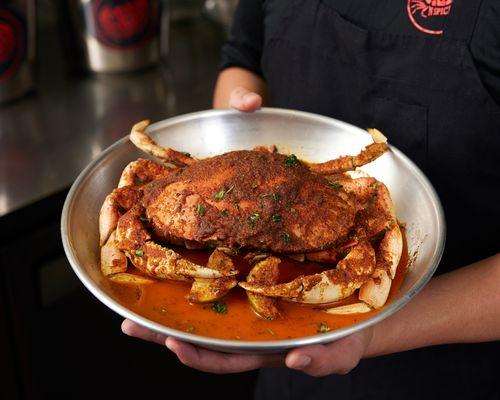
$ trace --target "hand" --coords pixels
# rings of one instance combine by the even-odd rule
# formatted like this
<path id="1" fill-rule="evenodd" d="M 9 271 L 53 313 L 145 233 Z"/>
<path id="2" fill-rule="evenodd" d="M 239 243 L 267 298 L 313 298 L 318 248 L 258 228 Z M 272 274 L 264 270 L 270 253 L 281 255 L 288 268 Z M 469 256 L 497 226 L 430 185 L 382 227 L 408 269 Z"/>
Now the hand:
<path id="1" fill-rule="evenodd" d="M 220 374 L 241 372 L 266 367 L 286 367 L 302 371 L 309 375 L 317 377 L 333 374 L 346 374 L 354 368 L 365 354 L 372 337 L 373 331 L 372 327 L 329 344 L 323 345 L 314 345 L 293 349 L 286 354 L 258 355 L 248 355 L 230 354 L 203 349 L 170 337 L 163 336 L 138 325 L 129 320 L 125 320 L 122 325 L 122 332 L 128 335 L 167 346 L 178 358 L 185 365 L 202 371 Z"/>
<path id="2" fill-rule="evenodd" d="M 262 103 L 262 97 L 256 93 L 252 92 L 245 88 L 240 86 L 235 88 L 231 91 L 230 96 L 229 103 L 230 107 L 234 108 L 240 111 L 249 112 L 255 111 L 261 107 Z"/>

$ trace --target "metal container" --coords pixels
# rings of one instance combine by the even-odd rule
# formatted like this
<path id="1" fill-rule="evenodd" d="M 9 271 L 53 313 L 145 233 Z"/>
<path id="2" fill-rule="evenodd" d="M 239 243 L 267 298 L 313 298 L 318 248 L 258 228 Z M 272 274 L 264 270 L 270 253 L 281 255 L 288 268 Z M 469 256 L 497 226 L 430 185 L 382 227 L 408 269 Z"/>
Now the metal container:
<path id="1" fill-rule="evenodd" d="M 21 96 L 27 92 L 33 87 L 34 81 L 35 39 L 35 0 L 14 0 L 0 2 L 0 103 L 12 100 Z"/>
<path id="2" fill-rule="evenodd" d="M 81 48 L 86 68 L 95 72 L 123 72 L 136 70 L 157 64 L 160 59 L 160 0 L 71 0 L 72 19 L 75 25 L 77 39 Z"/>
<path id="3" fill-rule="evenodd" d="M 432 276 L 440 260 L 444 248 L 445 234 L 445 223 L 440 202 L 431 184 L 419 169 L 407 157 L 392 146 L 391 151 L 361 169 L 387 185 L 394 201 L 398 219 L 406 224 L 407 240 L 411 264 L 397 296 L 378 313 L 359 323 L 323 334 L 287 340 L 260 342 L 215 339 L 172 329 L 150 320 L 133 312 L 117 302 L 107 290 L 99 266 L 98 216 L 102 201 L 116 186 L 123 169 L 130 161 L 145 155 L 133 146 L 126 136 L 107 149 L 83 171 L 74 183 L 67 197 L 62 214 L 61 228 L 64 247 L 68 258 L 76 274 L 87 288 L 101 301 L 120 315 L 161 334 L 175 337 L 207 348 L 236 353 L 276 352 L 303 345 L 331 342 L 377 323 L 393 314 L 411 300 L 424 286 Z M 189 114 L 158 122 L 147 128 L 150 135 L 161 145 L 188 152 L 198 158 L 208 157 L 238 149 L 251 149 L 258 145 L 276 144 L 281 152 L 292 152 L 303 159 L 316 162 L 325 161 L 346 154 L 356 154 L 372 140 L 365 131 L 341 121 L 308 113 L 289 110 L 265 108 L 254 113 L 243 113 L 232 110 L 213 110 Z"/>

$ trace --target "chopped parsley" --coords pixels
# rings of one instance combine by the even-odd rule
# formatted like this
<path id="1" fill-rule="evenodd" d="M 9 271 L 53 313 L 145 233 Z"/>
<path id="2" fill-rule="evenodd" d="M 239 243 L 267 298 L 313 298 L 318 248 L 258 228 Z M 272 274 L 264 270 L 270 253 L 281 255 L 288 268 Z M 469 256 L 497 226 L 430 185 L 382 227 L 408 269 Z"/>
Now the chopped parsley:
<path id="1" fill-rule="evenodd" d="M 271 220 L 273 222 L 278 223 L 276 222 L 281 222 L 281 216 L 279 215 L 272 215 Z"/>
<path id="2" fill-rule="evenodd" d="M 155 188 L 154 187 L 154 183 L 150 183 L 147 185 L 149 189 Z"/>
<path id="3" fill-rule="evenodd" d="M 326 323 L 322 322 L 320 322 L 317 327 L 317 332 L 320 333 L 325 333 L 330 331 L 331 329 Z"/>
<path id="4" fill-rule="evenodd" d="M 217 301 L 213 303 L 211 308 L 212 308 L 213 311 L 219 314 L 226 314 L 227 312 L 227 306 L 225 302 L 221 301 Z"/>
<path id="5" fill-rule="evenodd" d="M 252 184 L 252 189 L 254 189 L 258 187 L 259 186 L 255 183 Z"/>
<path id="6" fill-rule="evenodd" d="M 137 250 L 135 250 L 135 255 L 139 257 L 142 257 L 144 255 L 144 251 L 139 249 Z"/>
<path id="7" fill-rule="evenodd" d="M 332 188 L 337 190 L 342 188 L 343 186 L 343 185 L 337 182 L 332 182 L 331 180 L 327 180 L 327 184 L 332 187 Z"/>
<path id="8" fill-rule="evenodd" d="M 226 216 L 228 215 L 228 211 L 229 210 L 225 209 L 220 212 L 222 216 Z"/>
<path id="9" fill-rule="evenodd" d="M 283 241 L 286 243 L 290 243 L 291 239 L 291 237 L 289 233 L 285 232 L 283 234 Z"/>
<path id="10" fill-rule="evenodd" d="M 142 222 L 149 222 L 149 219 L 146 217 L 141 216 L 140 219 Z"/>
<path id="11" fill-rule="evenodd" d="M 239 203 L 237 201 L 233 201 L 233 206 L 237 209 L 239 209 Z"/>
<path id="12" fill-rule="evenodd" d="M 201 214 L 199 215 L 204 216 L 206 213 L 205 205 L 203 203 L 199 203 L 201 204 L 198 204 L 197 210 L 198 214 Z"/>
<path id="13" fill-rule="evenodd" d="M 333 247 L 333 243 L 330 242 L 326 242 L 324 243 L 320 246 L 320 250 L 328 249 L 329 248 Z"/>
<path id="14" fill-rule="evenodd" d="M 220 191 L 216 194 L 215 194 L 214 198 L 218 200 L 222 199 L 224 196 L 228 194 L 233 190 L 234 186 L 233 184 L 229 189 Z"/>
<path id="15" fill-rule="evenodd" d="M 248 218 L 248 222 L 252 229 L 253 227 L 254 229 L 255 223 L 260 217 L 259 213 L 255 211 L 253 212 L 252 212 Z"/>
<path id="16" fill-rule="evenodd" d="M 287 156 L 284 161 L 286 167 L 294 167 L 300 165 L 300 161 L 298 159 L 294 154 L 291 154 Z"/>
<path id="17" fill-rule="evenodd" d="M 272 195 L 274 200 L 277 201 L 279 201 L 281 197 L 282 196 L 278 193 L 275 193 L 275 191 Z"/>

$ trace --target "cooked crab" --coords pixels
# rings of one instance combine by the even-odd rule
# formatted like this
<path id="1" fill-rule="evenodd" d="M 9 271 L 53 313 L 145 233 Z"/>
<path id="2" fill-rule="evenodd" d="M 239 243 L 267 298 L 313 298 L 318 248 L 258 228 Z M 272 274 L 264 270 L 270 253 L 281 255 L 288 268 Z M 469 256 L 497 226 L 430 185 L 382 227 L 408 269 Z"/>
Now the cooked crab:
<path id="1" fill-rule="evenodd" d="M 252 150 L 233 151 L 203 160 L 196 160 L 186 153 L 158 146 L 145 132 L 149 122 L 143 120 L 132 128 L 130 139 L 137 147 L 160 160 L 139 159 L 130 163 L 123 171 L 118 186 L 105 200 L 100 213 L 101 271 L 109 278 L 119 282 L 145 283 L 157 279 L 170 279 L 194 282 L 188 299 L 195 302 L 214 301 L 238 284 L 236 271 L 230 256 L 239 249 L 260 253 L 260 261 L 240 285 L 246 290 L 253 308 L 264 318 L 276 318 L 279 314 L 274 298 L 303 303 L 322 304 L 337 301 L 351 295 L 359 288 L 359 303 L 328 309 L 332 313 L 365 312 L 385 305 L 402 251 L 402 238 L 389 192 L 384 184 L 371 177 L 353 178 L 347 173 L 374 160 L 388 150 L 385 136 L 375 129 L 368 130 L 374 141 L 358 154 L 316 164 L 302 162 L 293 155 L 284 155 L 262 147 Z M 278 255 L 327 263 L 331 268 L 317 274 L 299 277 L 290 282 L 278 283 Z M 206 266 L 195 264 L 169 248 L 169 244 L 182 245 L 192 249 L 215 248 Z M 151 279 L 127 273 L 128 260 L 138 269 Z"/>

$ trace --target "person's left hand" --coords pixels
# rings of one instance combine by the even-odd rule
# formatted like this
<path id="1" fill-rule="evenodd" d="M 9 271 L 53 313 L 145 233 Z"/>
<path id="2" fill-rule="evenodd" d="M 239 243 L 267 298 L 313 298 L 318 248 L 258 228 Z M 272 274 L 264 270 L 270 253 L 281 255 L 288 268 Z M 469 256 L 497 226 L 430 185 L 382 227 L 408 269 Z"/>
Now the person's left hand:
<path id="1" fill-rule="evenodd" d="M 346 374 L 356 367 L 360 360 L 365 354 L 373 334 L 373 329 L 369 328 L 334 342 L 323 345 L 312 345 L 294 349 L 285 354 L 254 355 L 230 354 L 208 350 L 183 342 L 174 338 L 161 335 L 147 329 L 129 320 L 125 320 L 122 324 L 122 332 L 128 335 L 167 346 L 178 358 L 185 365 L 201 371 L 220 374 L 241 372 L 266 367 L 288 367 L 293 369 L 300 370 L 309 375 L 317 377 L 333 374 Z"/>

